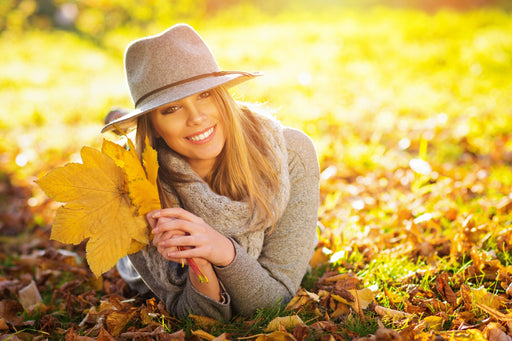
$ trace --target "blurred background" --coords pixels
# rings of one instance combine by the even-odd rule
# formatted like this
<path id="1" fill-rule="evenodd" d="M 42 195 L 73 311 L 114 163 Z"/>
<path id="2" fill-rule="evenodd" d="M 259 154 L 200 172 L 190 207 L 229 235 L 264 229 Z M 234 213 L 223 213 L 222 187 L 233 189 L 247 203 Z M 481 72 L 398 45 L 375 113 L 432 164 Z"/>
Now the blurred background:
<path id="1" fill-rule="evenodd" d="M 420 156 L 425 162 L 420 170 L 428 174 L 439 165 L 474 161 L 473 155 L 485 156 L 490 160 L 510 158 L 511 144 L 509 140 L 512 109 L 512 35 L 511 0 L 244 0 L 1 0 L 0 7 L 0 133 L 1 219 L 13 221 L 0 226 L 28 225 L 26 221 L 16 216 L 19 207 L 39 208 L 46 200 L 33 181 L 56 166 L 79 159 L 79 150 L 84 145 L 99 147 L 103 136 L 99 134 L 105 114 L 113 107 L 133 108 L 124 79 L 122 56 L 127 43 L 137 38 L 158 33 L 175 23 L 186 22 L 195 27 L 211 47 L 223 70 L 264 71 L 265 76 L 233 89 L 236 98 L 262 103 L 276 110 L 276 115 L 287 124 L 304 130 L 313 138 L 319 153 L 321 168 L 339 176 L 351 178 L 377 170 L 384 172 L 409 167 L 410 158 Z M 23 188 L 19 201 L 13 200 L 12 186 Z M 27 218 L 34 225 L 34 214 Z"/>

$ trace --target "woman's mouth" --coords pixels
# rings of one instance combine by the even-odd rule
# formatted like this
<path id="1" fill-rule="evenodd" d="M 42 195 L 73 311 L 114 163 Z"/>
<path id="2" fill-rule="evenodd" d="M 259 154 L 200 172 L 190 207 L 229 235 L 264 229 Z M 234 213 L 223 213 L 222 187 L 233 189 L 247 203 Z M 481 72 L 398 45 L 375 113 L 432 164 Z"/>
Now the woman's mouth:
<path id="1" fill-rule="evenodd" d="M 213 126 L 209 128 L 197 134 L 196 134 L 186 137 L 186 139 L 196 144 L 201 144 L 205 143 L 209 141 L 213 138 L 216 126 Z"/>

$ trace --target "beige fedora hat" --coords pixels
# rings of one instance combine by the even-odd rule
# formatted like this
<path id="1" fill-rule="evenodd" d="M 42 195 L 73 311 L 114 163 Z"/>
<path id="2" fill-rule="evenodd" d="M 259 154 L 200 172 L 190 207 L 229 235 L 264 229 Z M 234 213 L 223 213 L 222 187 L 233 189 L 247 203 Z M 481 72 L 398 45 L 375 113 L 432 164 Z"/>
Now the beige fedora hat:
<path id="1" fill-rule="evenodd" d="M 178 24 L 157 35 L 145 37 L 134 41 L 126 48 L 124 59 L 125 73 L 131 96 L 135 109 L 124 116 L 105 125 L 101 133 L 111 130 L 116 127 L 124 130 L 135 124 L 138 117 L 164 105 L 221 85 L 231 87 L 263 74 L 259 72 L 221 71 L 212 53 L 207 45 L 193 28 L 185 24 Z"/>

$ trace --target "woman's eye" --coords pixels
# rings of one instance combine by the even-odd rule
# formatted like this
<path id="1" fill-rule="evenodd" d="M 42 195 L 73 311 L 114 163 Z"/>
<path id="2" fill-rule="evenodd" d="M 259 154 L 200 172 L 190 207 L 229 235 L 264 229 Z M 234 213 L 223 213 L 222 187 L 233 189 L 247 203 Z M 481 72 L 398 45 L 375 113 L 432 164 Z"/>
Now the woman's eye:
<path id="1" fill-rule="evenodd" d="M 179 107 L 177 106 L 171 106 L 167 108 L 166 107 L 163 111 L 163 114 L 171 114 L 177 111 L 178 109 L 179 111 Z"/>
<path id="2" fill-rule="evenodd" d="M 210 96 L 211 95 L 210 91 L 206 91 L 201 93 L 200 92 L 199 98 L 206 98 Z"/>

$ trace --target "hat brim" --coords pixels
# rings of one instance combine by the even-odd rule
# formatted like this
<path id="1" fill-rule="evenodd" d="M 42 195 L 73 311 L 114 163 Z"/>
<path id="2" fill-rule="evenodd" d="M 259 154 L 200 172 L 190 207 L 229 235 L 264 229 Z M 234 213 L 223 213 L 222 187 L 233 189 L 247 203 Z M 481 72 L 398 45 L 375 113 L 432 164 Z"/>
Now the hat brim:
<path id="1" fill-rule="evenodd" d="M 232 72 L 221 76 L 215 76 L 203 78 L 163 90 L 152 95 L 145 99 L 139 106 L 139 107 L 120 118 L 109 123 L 102 128 L 101 133 L 116 129 L 126 130 L 135 125 L 138 117 L 165 105 L 182 99 L 195 94 L 223 85 L 228 88 L 232 87 L 244 82 L 264 74 L 260 72 L 255 72 L 251 73 L 245 72 L 241 73 Z"/>

